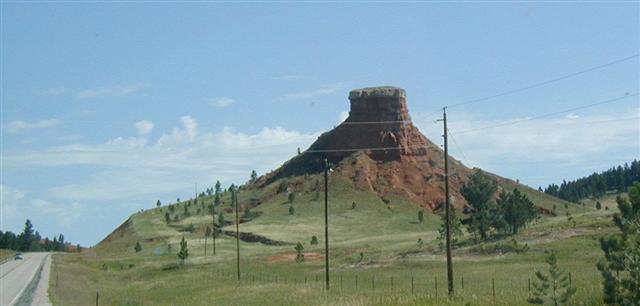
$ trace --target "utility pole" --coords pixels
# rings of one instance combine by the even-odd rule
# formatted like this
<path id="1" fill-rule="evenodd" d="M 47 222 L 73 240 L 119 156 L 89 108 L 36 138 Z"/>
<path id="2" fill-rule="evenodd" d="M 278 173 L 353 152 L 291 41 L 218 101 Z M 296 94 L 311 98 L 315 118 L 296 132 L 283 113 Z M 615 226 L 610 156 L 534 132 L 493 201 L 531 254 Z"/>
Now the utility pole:
<path id="1" fill-rule="evenodd" d="M 444 167 L 445 175 L 445 215 L 446 247 L 447 269 L 448 291 L 449 295 L 453 296 L 454 292 L 454 288 L 453 271 L 452 265 L 451 244 L 451 221 L 450 206 L 449 183 L 448 158 L 448 136 L 447 129 L 446 106 L 443 109 L 443 120 L 442 118 L 444 129 Z"/>
<path id="2" fill-rule="evenodd" d="M 219 196 L 218 195 L 217 192 L 215 196 L 214 195 L 214 200 L 212 203 L 212 207 L 211 211 L 212 215 L 212 233 L 213 251 L 213 256 L 215 256 L 216 250 L 215 241 L 216 235 L 215 216 L 215 198 Z"/>
<path id="3" fill-rule="evenodd" d="M 325 215 L 325 257 L 325 288 L 327 291 L 330 289 L 329 266 L 329 248 L 328 225 L 328 179 L 329 165 L 326 157 L 324 160 L 324 184 L 325 190 L 324 188 L 325 194 L 325 211 L 324 209 Z"/>
<path id="4" fill-rule="evenodd" d="M 237 276 L 238 282 L 240 279 L 240 263 L 239 242 L 239 216 L 238 212 L 239 212 L 236 187 L 234 186 L 232 190 L 232 200 L 235 206 L 235 210 L 236 232 L 236 238 L 237 268 Z"/>

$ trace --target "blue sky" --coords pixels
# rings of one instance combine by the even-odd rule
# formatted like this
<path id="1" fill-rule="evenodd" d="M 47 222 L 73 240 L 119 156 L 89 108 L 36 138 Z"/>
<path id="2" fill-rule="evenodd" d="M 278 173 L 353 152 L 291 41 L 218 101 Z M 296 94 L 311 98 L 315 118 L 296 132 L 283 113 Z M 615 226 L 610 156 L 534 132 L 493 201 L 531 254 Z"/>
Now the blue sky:
<path id="1" fill-rule="evenodd" d="M 639 3 L 630 2 L 604 3 L 305 3 L 109 3 L 1 2 L 2 191 L 1 230 L 20 231 L 26 218 L 30 218 L 44 236 L 63 232 L 68 240 L 93 246 L 133 212 L 153 206 L 157 198 L 164 202 L 192 196 L 195 182 L 204 188 L 220 180 L 225 184 L 245 182 L 252 168 L 261 174 L 280 165 L 296 152 L 296 147 L 306 148 L 317 136 L 340 122 L 349 107 L 347 97 L 349 89 L 380 85 L 396 85 L 407 89 L 409 108 L 415 124 L 433 141 L 439 143 L 441 127 L 433 123 L 438 108 L 527 86 L 639 54 Z M 640 156 L 639 87 L 639 62 L 637 57 L 532 89 L 449 109 L 450 129 L 455 139 L 450 153 L 468 165 L 481 167 L 535 187 L 586 175 Z M 608 100 L 621 97 L 619 101 L 482 131 L 477 129 Z"/>

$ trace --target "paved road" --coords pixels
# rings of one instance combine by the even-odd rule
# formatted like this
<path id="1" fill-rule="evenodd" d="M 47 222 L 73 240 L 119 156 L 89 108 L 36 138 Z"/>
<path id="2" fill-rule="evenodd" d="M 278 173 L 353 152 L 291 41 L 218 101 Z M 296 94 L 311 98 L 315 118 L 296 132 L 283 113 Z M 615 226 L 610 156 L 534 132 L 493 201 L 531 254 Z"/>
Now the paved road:
<path id="1" fill-rule="evenodd" d="M 1 265 L 0 266 L 0 306 L 6 306 L 12 305 L 17 301 L 19 297 L 36 274 L 41 264 L 43 264 L 49 255 L 49 253 L 25 253 L 23 256 L 24 260 L 11 260 Z"/>

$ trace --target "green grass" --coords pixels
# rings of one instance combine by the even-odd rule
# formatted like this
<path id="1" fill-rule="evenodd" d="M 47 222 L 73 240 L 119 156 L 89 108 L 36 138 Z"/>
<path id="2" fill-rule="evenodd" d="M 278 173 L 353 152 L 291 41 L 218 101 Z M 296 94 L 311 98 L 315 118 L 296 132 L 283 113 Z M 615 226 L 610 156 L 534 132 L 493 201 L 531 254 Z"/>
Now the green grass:
<path id="1" fill-rule="evenodd" d="M 240 194 L 240 204 L 247 204 L 251 198 L 267 199 L 253 212 L 262 212 L 261 216 L 240 226 L 240 231 L 253 233 L 292 244 L 279 246 L 240 242 L 242 280 L 238 282 L 235 275 L 235 238 L 224 236 L 216 240 L 217 255 L 211 256 L 211 239 L 207 243 L 209 250 L 205 258 L 202 229 L 212 221 L 204 209 L 196 216 L 196 206 L 190 206 L 192 217 L 167 225 L 163 219 L 167 206 L 132 215 L 127 227 L 115 234 L 111 240 L 77 254 L 55 254 L 51 277 L 50 296 L 54 305 L 85 305 L 95 303 L 96 291 L 100 292 L 100 305 L 402 305 L 526 305 L 528 281 L 535 269 L 544 269 L 544 259 L 551 250 L 557 252 L 561 268 L 572 273 L 573 284 L 578 290 L 573 305 L 601 305 L 601 280 L 594 265 L 602 257 L 597 238 L 612 232 L 611 217 L 615 210 L 596 210 L 591 203 L 571 204 L 565 209 L 564 202 L 529 190 L 524 190 L 537 205 L 546 207 L 559 206 L 557 217 L 544 217 L 513 237 L 470 246 L 468 235 L 464 237 L 462 246 L 454 251 L 454 261 L 456 296 L 449 300 L 445 299 L 446 284 L 444 255 L 436 240 L 440 217 L 426 213 L 424 223 L 417 222 L 417 206 L 394 198 L 387 204 L 371 193 L 353 191 L 348 182 L 333 178 L 330 190 L 330 251 L 332 288 L 328 293 L 323 290 L 324 265 L 323 202 L 314 200 L 313 183 L 318 177 L 311 176 L 308 180 L 296 182 L 295 215 L 289 215 L 286 194 L 277 194 L 272 190 L 243 190 Z M 497 244 L 509 244 L 513 238 L 531 249 L 525 254 L 482 252 L 478 249 L 491 249 Z M 182 235 L 188 240 L 191 255 L 184 265 L 180 265 L 176 255 Z M 299 241 L 304 244 L 307 261 L 295 264 L 293 244 Z M 229 210 L 229 195 L 225 194 L 220 211 Z M 195 233 L 180 232 L 191 223 L 196 229 Z M 133 249 L 136 242 L 141 242 L 143 250 L 137 254 Z M 319 245 L 310 245 L 312 235 L 318 236 Z M 599 200 L 614 207 L 610 196 Z M 174 212 L 183 213 L 184 201 Z M 417 243 L 418 237 L 426 243 L 421 248 Z M 231 220 L 233 215 L 225 211 L 226 220 Z M 495 304 L 492 287 L 492 279 L 495 283 Z M 356 209 L 351 209 L 351 202 L 356 202 Z M 204 203 L 208 205 L 212 200 L 209 196 Z M 573 222 L 564 214 L 568 210 Z M 227 226 L 226 230 L 234 230 L 236 226 Z M 437 298 L 435 287 L 436 277 L 438 283 Z M 411 278 L 415 286 L 411 292 Z"/>

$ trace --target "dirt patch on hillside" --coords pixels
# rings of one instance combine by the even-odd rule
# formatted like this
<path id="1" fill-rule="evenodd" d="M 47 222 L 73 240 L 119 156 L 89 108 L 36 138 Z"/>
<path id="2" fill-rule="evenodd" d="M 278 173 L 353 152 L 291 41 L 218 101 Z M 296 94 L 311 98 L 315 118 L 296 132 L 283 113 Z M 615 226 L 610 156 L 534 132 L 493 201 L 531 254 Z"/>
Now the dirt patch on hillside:
<path id="1" fill-rule="evenodd" d="M 589 234 L 595 232 L 595 230 L 584 228 L 577 228 L 573 229 L 569 229 L 560 231 L 546 232 L 537 233 L 537 235 L 526 236 L 522 242 L 533 244 L 542 243 L 547 243 L 551 242 Z"/>
<path id="2" fill-rule="evenodd" d="M 278 254 L 266 257 L 267 262 L 286 262 L 295 261 L 297 254 L 292 252 L 293 253 L 290 253 Z M 302 253 L 304 254 L 305 261 L 319 261 L 324 259 L 324 256 L 319 253 L 315 252 L 306 252 Z"/>
<path id="3" fill-rule="evenodd" d="M 267 245 L 277 246 L 286 245 L 290 245 L 291 243 L 283 241 L 274 240 L 264 236 L 259 235 L 249 232 L 239 232 L 239 237 L 242 241 L 251 243 L 258 242 Z M 222 234 L 236 238 L 236 231 L 223 231 Z"/>

